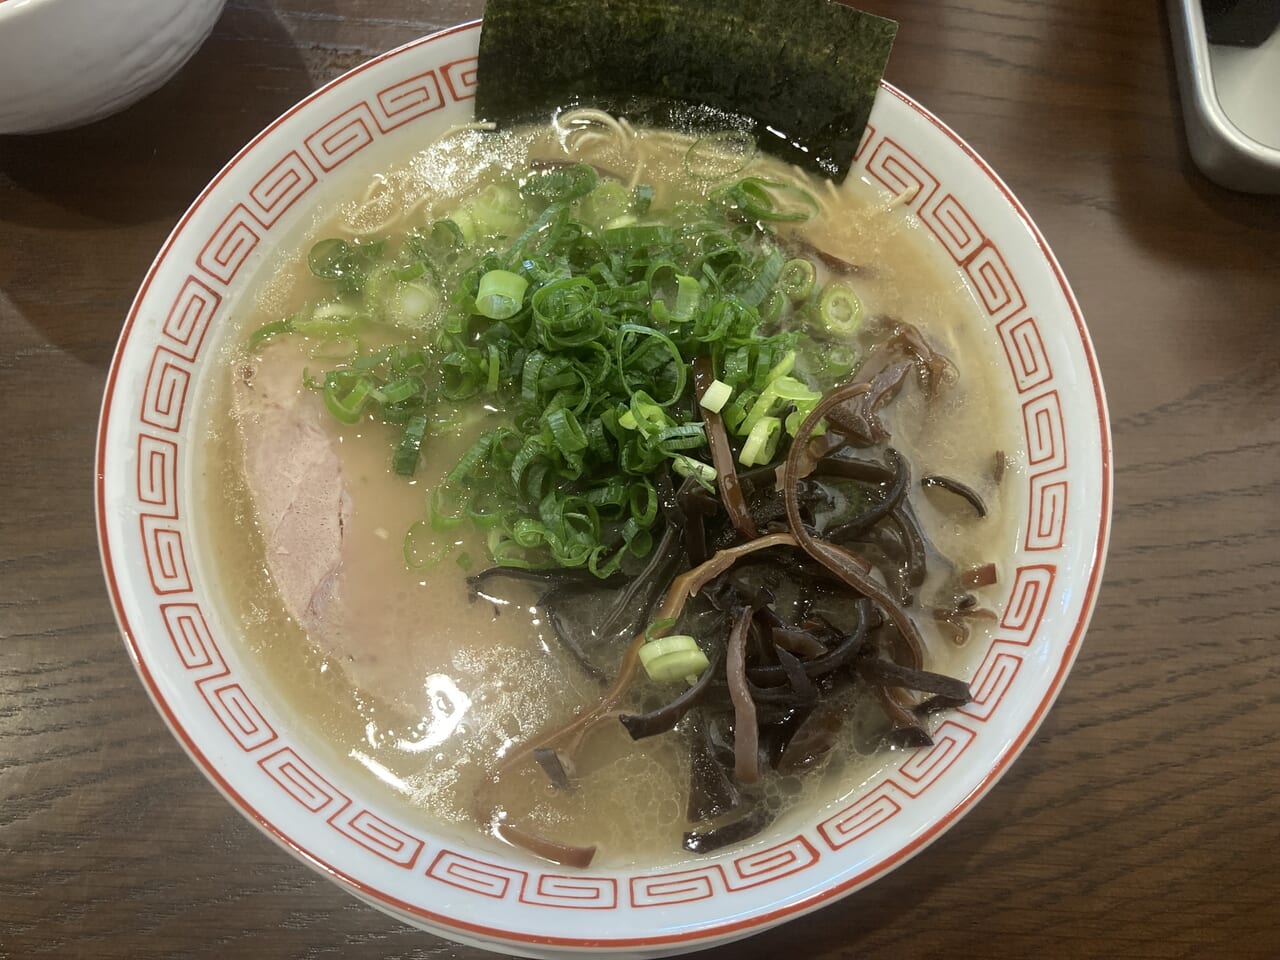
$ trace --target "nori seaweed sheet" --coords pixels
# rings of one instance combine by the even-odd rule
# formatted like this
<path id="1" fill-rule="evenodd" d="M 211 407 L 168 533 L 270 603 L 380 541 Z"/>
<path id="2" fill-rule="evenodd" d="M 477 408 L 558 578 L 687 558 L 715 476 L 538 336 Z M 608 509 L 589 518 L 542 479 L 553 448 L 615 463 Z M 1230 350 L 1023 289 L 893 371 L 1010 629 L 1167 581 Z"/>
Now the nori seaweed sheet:
<path id="1" fill-rule="evenodd" d="M 487 0 L 480 42 L 476 117 L 501 124 L 547 119 L 555 109 L 572 105 L 594 106 L 626 114 L 632 121 L 667 126 L 687 126 L 688 105 L 703 105 L 748 119 L 762 148 L 802 167 L 842 180 L 848 171 L 871 110 L 897 29 L 897 23 L 827 0 Z"/>

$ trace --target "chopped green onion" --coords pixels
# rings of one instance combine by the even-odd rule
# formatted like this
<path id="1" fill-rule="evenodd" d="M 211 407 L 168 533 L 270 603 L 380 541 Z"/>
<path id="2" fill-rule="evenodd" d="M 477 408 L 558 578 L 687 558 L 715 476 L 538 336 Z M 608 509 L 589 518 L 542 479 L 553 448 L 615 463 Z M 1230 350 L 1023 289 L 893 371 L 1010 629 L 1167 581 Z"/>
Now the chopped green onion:
<path id="1" fill-rule="evenodd" d="M 741 394 L 730 403 L 725 406 L 721 412 L 722 418 L 727 429 L 736 432 L 745 419 L 749 407 L 753 405 L 756 399 L 756 395 L 749 391 Z"/>
<path id="2" fill-rule="evenodd" d="M 423 282 L 397 282 L 384 302 L 383 310 L 386 320 L 395 325 L 410 328 L 420 328 L 437 313 L 441 305 L 441 295 L 436 289 Z"/>
<path id="3" fill-rule="evenodd" d="M 581 162 L 571 167 L 555 169 L 532 174 L 521 184 L 520 191 L 526 198 L 539 200 L 549 204 L 559 202 L 571 201 L 585 196 L 592 191 L 598 181 L 598 175 L 594 167 Z"/>
<path id="4" fill-rule="evenodd" d="M 341 363 L 349 361 L 355 357 L 362 349 L 362 343 L 359 337 L 350 333 L 335 333 L 321 339 L 308 349 L 307 354 L 308 358 Z"/>
<path id="5" fill-rule="evenodd" d="M 699 402 L 702 407 L 718 414 L 732 395 L 732 387 L 716 378 L 707 388 Z"/>
<path id="6" fill-rule="evenodd" d="M 250 353 L 255 352 L 265 343 L 279 334 L 293 332 L 293 322 L 289 319 L 281 319 L 264 324 L 255 330 L 250 336 L 246 347 Z"/>
<path id="7" fill-rule="evenodd" d="M 481 277 L 476 298 L 476 309 L 482 315 L 493 320 L 505 320 L 517 314 L 522 307 L 523 297 L 529 281 L 524 277 L 506 270 L 490 270 Z"/>
<path id="8" fill-rule="evenodd" d="M 750 430 L 739 457 L 739 462 L 744 466 L 751 466 L 768 463 L 774 456 L 782 430 L 782 422 L 778 417 L 766 416 L 760 418 Z"/>
<path id="9" fill-rule="evenodd" d="M 691 319 L 700 305 L 702 290 L 697 280 L 690 276 L 678 274 L 673 264 L 662 264 L 649 276 L 650 298 L 650 311 L 654 319 L 662 324 L 681 323 Z"/>
<path id="10" fill-rule="evenodd" d="M 323 355 L 330 368 L 310 383 L 341 422 L 394 425 L 392 467 L 411 474 L 420 461 L 425 438 L 465 429 L 463 411 L 481 406 L 494 420 L 428 498 L 427 527 L 407 542 L 406 559 L 419 563 L 425 550 L 464 521 L 486 534 L 493 562 L 527 568 L 576 567 L 605 578 L 652 550 L 661 513 L 652 475 L 664 466 L 713 490 L 718 476 L 704 453 L 708 440 L 699 410 L 718 412 L 746 464 L 772 463 L 785 430 L 793 434 L 818 399 L 808 382 L 826 384 L 842 374 L 832 368 L 841 346 L 816 346 L 792 315 L 821 310 L 813 290 L 814 264 L 801 256 L 789 260 L 768 221 L 802 220 L 816 212 L 817 204 L 805 191 L 740 172 L 757 148 L 748 132 L 731 132 L 697 142 L 684 160 L 704 180 L 703 200 L 682 200 L 660 211 L 651 185 L 626 188 L 584 164 L 540 171 L 521 182 L 501 178 L 430 225 L 385 243 L 330 239 L 312 249 L 315 271 L 334 286 L 326 300 L 263 329 L 255 345 L 281 332 L 344 345 Z M 692 404 L 689 367 L 695 358 L 711 359 L 719 378 Z M 401 327 L 401 346 L 361 346 L 384 343 L 386 322 Z"/>
<path id="11" fill-rule="evenodd" d="M 800 406 L 787 416 L 784 424 L 787 435 L 795 437 L 801 425 L 816 404 L 805 406 Z M 825 420 L 821 420 L 812 431 L 812 437 L 818 437 L 824 435 L 826 431 Z"/>
<path id="12" fill-rule="evenodd" d="M 779 376 L 770 381 L 765 392 L 780 400 L 815 405 L 821 399 L 822 393 L 811 390 L 802 382 L 791 376 Z"/>
<path id="13" fill-rule="evenodd" d="M 382 255 L 382 242 L 364 243 L 350 243 L 339 238 L 326 238 L 314 244 L 308 254 L 308 265 L 312 273 L 319 278 L 336 282 L 340 291 L 346 293 L 358 292 L 364 284 L 368 265 L 374 262 Z"/>
<path id="14" fill-rule="evenodd" d="M 476 240 L 476 233 L 473 221 L 469 213 L 465 210 L 458 210 L 451 217 L 437 221 L 432 227 L 432 238 L 438 244 L 446 248 L 471 246 Z"/>
<path id="15" fill-rule="evenodd" d="M 426 433 L 427 419 L 424 415 L 418 415 L 411 418 L 406 424 L 393 458 L 393 468 L 395 473 L 404 476 L 412 476 L 416 470 L 420 454 L 421 446 Z"/>
<path id="16" fill-rule="evenodd" d="M 576 418 L 570 410 L 559 408 L 549 412 L 545 418 L 556 445 L 563 454 L 579 453 L 587 447 L 587 438 Z"/>
<path id="17" fill-rule="evenodd" d="M 331 374 L 324 384 L 322 395 L 326 407 L 335 418 L 346 424 L 353 424 L 359 421 L 366 406 L 372 398 L 375 388 L 371 378 L 367 376 L 359 377 L 348 391 L 343 389 L 344 380 L 338 378 Z"/>
<path id="18" fill-rule="evenodd" d="M 639 648 L 639 659 L 651 679 L 662 682 L 679 680 L 700 674 L 710 666 L 709 661 L 691 635 L 671 635 L 646 642 Z"/>
<path id="19" fill-rule="evenodd" d="M 664 225 L 637 225 L 607 229 L 602 232 L 600 239 L 607 246 L 618 248 L 644 248 L 671 245 L 675 240 L 675 233 L 672 228 Z"/>
<path id="20" fill-rule="evenodd" d="M 622 184 L 613 180 L 602 180 L 581 201 L 582 218 L 595 225 L 612 224 L 624 215 L 631 215 L 633 200 L 631 192 Z"/>
<path id="21" fill-rule="evenodd" d="M 671 453 L 678 450 L 698 448 L 706 445 L 706 437 L 703 424 L 694 422 L 662 428 L 657 435 L 658 446 L 664 453 Z"/>
<path id="22" fill-rule="evenodd" d="M 501 356 L 497 346 L 493 344 L 487 345 L 488 367 L 485 392 L 492 393 L 496 392 L 500 384 L 501 364 Z"/>
<path id="23" fill-rule="evenodd" d="M 739 293 L 741 300 L 748 305 L 758 308 L 767 300 L 779 278 L 783 267 L 783 258 L 778 250 L 772 249 L 753 275 L 751 280 Z"/>
<path id="24" fill-rule="evenodd" d="M 717 473 L 714 467 L 685 455 L 676 455 L 672 461 L 672 469 L 681 476 L 693 477 L 703 484 L 709 485 L 715 482 L 717 478 Z"/>
<path id="25" fill-rule="evenodd" d="M 658 635 L 674 627 L 677 621 L 676 618 L 661 618 L 652 622 L 645 630 L 645 638 L 646 644 L 653 642 L 658 639 Z"/>
<path id="26" fill-rule="evenodd" d="M 771 384 L 783 378 L 790 380 L 794 383 L 800 383 L 787 376 L 794 369 L 796 358 L 796 351 L 788 350 L 777 364 L 770 368 L 766 377 L 766 384 Z"/>
<path id="27" fill-rule="evenodd" d="M 493 183 L 484 188 L 467 209 L 468 218 L 474 235 L 488 238 L 501 236 L 510 237 L 518 233 L 527 224 L 527 214 L 519 194 L 513 186 L 502 183 Z"/>
<path id="28" fill-rule="evenodd" d="M 349 332 L 361 317 L 356 307 L 348 303 L 340 301 L 321 302 L 308 313 L 295 314 L 291 319 L 292 330 L 305 336 L 326 336 Z"/>
<path id="29" fill-rule="evenodd" d="M 351 258 L 351 246 L 344 240 L 336 238 L 322 239 L 313 245 L 308 255 L 308 266 L 314 275 L 323 279 L 337 280 L 342 278 Z"/>
<path id="30" fill-rule="evenodd" d="M 808 191 L 782 182 L 756 177 L 747 177 L 734 184 L 717 192 L 714 197 L 729 209 L 737 211 L 747 221 L 803 221 L 811 219 L 819 210 L 817 202 Z"/>
<path id="31" fill-rule="evenodd" d="M 862 304 L 856 294 L 845 284 L 838 282 L 831 282 L 824 290 L 819 301 L 819 314 L 826 327 L 833 332 L 847 335 L 856 332 L 862 321 Z"/>
<path id="32" fill-rule="evenodd" d="M 381 387 L 379 391 L 382 397 L 381 402 L 388 405 L 401 403 L 417 395 L 421 389 L 421 383 L 412 377 L 404 377 L 398 380 L 388 383 Z"/>
<path id="33" fill-rule="evenodd" d="M 800 302 L 809 297 L 815 284 L 816 274 L 816 269 L 813 263 L 805 258 L 795 258 L 786 262 L 779 278 L 778 285 L 787 298 L 794 302 Z"/>

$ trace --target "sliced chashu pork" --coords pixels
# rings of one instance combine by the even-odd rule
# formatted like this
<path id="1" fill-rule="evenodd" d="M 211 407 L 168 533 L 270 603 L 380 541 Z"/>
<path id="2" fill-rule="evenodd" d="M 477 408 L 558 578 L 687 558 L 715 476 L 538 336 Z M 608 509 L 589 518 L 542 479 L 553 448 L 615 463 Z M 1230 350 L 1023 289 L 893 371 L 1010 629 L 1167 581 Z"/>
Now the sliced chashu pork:
<path id="1" fill-rule="evenodd" d="M 420 642 L 386 611 L 391 598 L 371 595 L 370 577 L 349 577 L 347 568 L 355 551 L 356 536 L 349 524 L 359 505 L 353 503 L 354 480 L 344 475 L 337 438 L 319 396 L 300 383 L 304 357 L 293 344 L 273 344 L 253 358 L 236 362 L 233 372 L 233 412 L 238 425 L 246 480 L 258 518 L 268 567 L 287 613 L 305 630 L 313 644 L 344 669 L 353 685 L 365 694 L 420 717 L 424 708 L 426 671 L 418 668 L 414 646 Z M 390 593 L 391 584 L 375 577 L 373 581 Z"/>
<path id="2" fill-rule="evenodd" d="M 287 611 L 310 635 L 319 633 L 334 602 L 341 573 L 344 528 L 351 516 L 351 500 L 345 488 L 341 464 L 330 433 L 325 430 L 301 384 L 291 351 L 273 347 L 258 357 L 235 364 L 233 408 L 243 451 L 245 473 L 265 547 L 267 563 Z"/>

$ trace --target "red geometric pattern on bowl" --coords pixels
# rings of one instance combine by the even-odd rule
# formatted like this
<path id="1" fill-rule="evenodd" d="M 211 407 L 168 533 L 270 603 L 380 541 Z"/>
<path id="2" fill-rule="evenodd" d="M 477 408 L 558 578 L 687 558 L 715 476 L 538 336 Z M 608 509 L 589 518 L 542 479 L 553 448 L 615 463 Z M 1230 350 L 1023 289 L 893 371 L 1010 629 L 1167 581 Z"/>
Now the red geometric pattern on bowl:
<path id="1" fill-rule="evenodd" d="M 184 359 L 194 362 L 201 349 L 207 331 L 221 304 L 222 297 L 208 285 L 193 275 L 189 275 L 181 288 L 167 316 L 162 332 L 173 352 Z"/>
<path id="2" fill-rule="evenodd" d="M 160 609 L 169 636 L 183 666 L 189 671 L 199 671 L 202 676 L 226 676 L 229 672 L 213 638 L 200 606 L 193 603 L 169 603 L 161 605 Z"/>
<path id="3" fill-rule="evenodd" d="M 180 429 L 191 377 L 190 365 L 177 354 L 163 347 L 157 347 L 152 359 L 143 396 L 143 405 L 140 417 L 144 424 L 176 433 Z"/>
<path id="4" fill-rule="evenodd" d="M 313 814 L 335 814 L 349 805 L 350 799 L 335 787 L 322 775 L 316 771 L 290 747 L 284 747 L 258 761 L 260 767 L 287 794 Z"/>
<path id="5" fill-rule="evenodd" d="M 999 627 L 998 639 L 1026 646 L 1030 645 L 1034 640 L 1048 605 L 1057 571 L 1056 566 L 1049 564 L 1022 565 L 1016 569 L 1014 579 Z"/>
<path id="6" fill-rule="evenodd" d="M 988 241 L 962 263 L 961 267 L 976 291 L 983 306 L 991 317 L 1015 315 L 1025 307 L 1025 299 L 1002 254 L 996 245 Z"/>
<path id="7" fill-rule="evenodd" d="M 524 876 L 519 899 L 521 903 L 560 908 L 606 910 L 616 909 L 618 902 L 618 882 L 614 878 L 577 875 L 564 875 L 532 871 Z"/>
<path id="8" fill-rule="evenodd" d="M 177 517 L 178 444 L 172 440 L 139 433 L 137 448 L 137 471 L 136 482 L 139 502 L 147 507 L 153 516 Z"/>
<path id="9" fill-rule="evenodd" d="M 447 101 L 435 69 L 418 74 L 379 90 L 370 100 L 361 100 L 320 126 L 304 139 L 309 153 L 322 170 L 329 172 L 375 141 L 379 136 L 446 106 Z M 452 101 L 460 100 L 455 89 L 472 89 L 474 85 L 474 59 L 469 73 L 458 63 L 446 66 L 446 81 Z"/>
<path id="10" fill-rule="evenodd" d="M 723 868 L 716 865 L 667 873 L 646 875 L 632 878 L 630 886 L 630 900 L 633 907 L 660 907 L 675 904 L 690 903 L 708 899 L 727 889 Z"/>
<path id="11" fill-rule="evenodd" d="M 305 143 L 310 154 L 324 171 L 331 171 L 374 141 L 376 125 L 372 109 L 368 103 L 362 101 L 322 125 L 306 138 Z"/>
<path id="12" fill-rule="evenodd" d="M 474 57 L 468 57 L 450 62 L 444 66 L 443 70 L 450 93 L 454 100 L 459 102 L 474 99 L 477 82 L 477 67 L 478 59 Z"/>
<path id="13" fill-rule="evenodd" d="M 154 607 L 162 617 L 176 661 L 232 744 L 251 756 L 264 777 L 297 805 L 298 815 L 327 823 L 338 843 L 351 843 L 405 870 L 429 860 L 417 874 L 444 893 L 550 908 L 603 911 L 666 907 L 741 896 L 818 865 L 824 858 L 893 825 L 908 807 L 946 778 L 959 759 L 983 739 L 983 731 L 1020 680 L 1024 649 L 1034 644 L 1054 589 L 1058 569 L 1051 563 L 1019 565 L 1009 589 L 998 631 L 973 678 L 974 702 L 939 725 L 933 746 L 915 751 L 812 828 L 762 849 L 749 848 L 702 866 L 616 877 L 524 869 L 442 847 L 423 857 L 430 844 L 399 824 L 357 805 L 299 753 L 303 747 L 273 725 L 227 666 L 192 578 L 185 541 L 189 512 L 181 500 L 182 434 L 193 372 L 239 272 L 290 211 L 332 171 L 387 134 L 452 104 L 474 98 L 476 58 L 459 57 L 421 71 L 429 38 L 374 62 L 389 63 L 399 56 L 414 72 L 352 102 L 341 95 L 344 77 L 324 91 L 335 112 L 311 124 L 300 149 L 285 149 L 241 195 L 216 195 L 224 216 L 191 249 L 197 250 L 155 342 L 127 448 L 138 455 L 130 507 L 138 517 L 136 547 L 145 562 Z M 999 333 L 1012 382 L 1021 396 L 1029 457 L 1026 550 L 1053 550 L 1061 546 L 1067 518 L 1067 438 L 1053 369 L 1038 322 L 1031 314 L 1010 262 L 973 214 L 930 166 L 876 127 L 867 126 L 855 165 L 915 212 L 967 276 Z M 463 924 L 347 876 L 362 892 L 445 927 L 516 942 L 582 944 L 698 942 L 757 925 L 757 920 L 728 921 L 708 930 L 654 939 L 577 940 L 572 935 L 530 938 L 492 922 Z M 288 824 L 266 826 L 334 874 L 343 873 L 293 838 Z M 879 874 L 894 857 L 824 892 L 826 897 Z M 945 127 L 894 90 L 887 90 L 959 143 Z M 110 545 L 103 525 L 102 541 L 112 588 Z M 99 464 L 114 460 L 114 453 L 99 441 Z M 942 819 L 943 826 L 968 805 L 966 800 Z M 224 782 L 223 786 L 247 811 L 253 809 Z M 186 738 L 172 712 L 165 708 L 176 733 Z M 1045 695 L 1036 718 L 1046 709 L 1056 686 Z M 987 171 L 993 183 L 1016 205 L 1006 188 Z M 200 760 L 206 747 L 187 741 Z M 125 607 L 113 592 L 122 624 Z M 1071 660 L 1065 654 L 1058 681 Z"/>
<path id="14" fill-rule="evenodd" d="M 725 885 L 731 890 L 739 890 L 773 882 L 813 866 L 820 858 L 819 851 L 803 836 L 797 836 L 780 844 L 736 858 L 731 863 L 731 869 L 724 871 Z"/>
<path id="15" fill-rule="evenodd" d="M 257 221 L 245 204 L 241 203 L 232 210 L 208 239 L 197 258 L 197 265 L 211 277 L 225 285 L 229 285 L 260 242 L 264 228 Z M 295 199 L 305 192 L 304 188 Z"/>
<path id="16" fill-rule="evenodd" d="M 183 530 L 176 525 L 177 516 L 159 516 L 144 513 L 138 518 L 143 552 L 152 590 L 157 597 L 164 597 L 175 594 L 192 592 L 192 582 L 185 550 Z"/>
<path id="17" fill-rule="evenodd" d="M 1028 316 L 1015 316 L 1000 323 L 997 327 L 1018 391 L 1025 392 L 1041 385 L 1052 379 L 1053 371 L 1035 318 Z"/>
<path id="18" fill-rule="evenodd" d="M 987 720 L 995 711 L 1016 677 L 1023 662 L 1022 654 L 1006 649 L 999 640 L 988 651 L 984 659 L 970 680 L 972 701 L 960 709 L 962 713 L 981 721 Z"/>
<path id="19" fill-rule="evenodd" d="M 1026 550 L 1055 550 L 1061 547 L 1066 526 L 1068 486 L 1065 475 L 1068 464 L 1065 430 L 1060 398 L 1056 389 L 1050 389 L 1024 402 L 1023 415 L 1028 447 L 1028 463 L 1030 467 L 1030 508 L 1025 541 Z"/>
<path id="20" fill-rule="evenodd" d="M 428 70 L 380 91 L 374 99 L 380 111 L 375 116 L 381 129 L 385 132 L 446 106 L 440 82 L 434 70 Z"/>
<path id="21" fill-rule="evenodd" d="M 442 850 L 426 870 L 427 876 L 465 891 L 497 899 L 505 899 L 512 890 L 518 889 L 528 876 L 525 871 L 496 865 L 448 850 Z"/>
<path id="22" fill-rule="evenodd" d="M 832 850 L 837 850 L 868 834 L 891 819 L 902 810 L 902 804 L 894 795 L 900 788 L 891 781 L 885 781 L 862 796 L 853 804 L 821 822 L 818 827 L 819 833 Z"/>
<path id="23" fill-rule="evenodd" d="M 238 682 L 226 682 L 223 678 L 208 678 L 197 683 L 197 687 L 219 722 L 241 749 L 248 753 L 276 740 L 276 733 Z"/>
<path id="24" fill-rule="evenodd" d="M 250 212 L 262 227 L 269 228 L 295 204 L 317 181 L 317 177 L 298 151 L 290 150 L 249 190 Z"/>
<path id="25" fill-rule="evenodd" d="M 924 204 L 919 213 L 920 218 L 939 240 L 956 263 L 963 264 L 982 246 L 986 239 L 962 203 L 949 191 L 933 202 Z"/>
<path id="26" fill-rule="evenodd" d="M 923 164 L 891 138 L 885 136 L 876 141 L 865 167 L 866 173 L 906 206 L 914 208 L 927 204 L 939 187 L 939 181 Z"/>
<path id="27" fill-rule="evenodd" d="M 329 818 L 329 823 L 360 846 L 405 869 L 412 869 L 422 851 L 426 845 L 424 841 L 367 810 L 361 809 L 354 812 L 343 809 Z"/>
<path id="28" fill-rule="evenodd" d="M 733 859 L 726 867 L 716 864 L 677 871 L 644 875 L 632 878 L 630 886 L 631 907 L 643 908 L 695 902 L 720 894 L 740 891 L 774 882 L 809 868 L 819 861 L 821 854 L 809 839 L 801 835 Z"/>

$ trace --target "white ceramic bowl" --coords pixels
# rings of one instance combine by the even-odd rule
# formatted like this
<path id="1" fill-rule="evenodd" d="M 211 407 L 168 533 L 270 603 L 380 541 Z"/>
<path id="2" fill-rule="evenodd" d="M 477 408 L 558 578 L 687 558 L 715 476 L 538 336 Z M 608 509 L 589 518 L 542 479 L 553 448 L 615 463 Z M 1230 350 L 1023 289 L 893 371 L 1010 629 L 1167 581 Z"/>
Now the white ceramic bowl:
<path id="1" fill-rule="evenodd" d="M 310 209 L 384 146 L 407 155 L 448 127 L 471 118 L 479 23 L 438 33 L 382 56 L 330 84 L 275 122 L 238 154 L 195 201 L 153 264 L 129 315 L 108 380 L 99 435 L 97 509 L 106 575 L 128 649 L 151 696 L 193 759 L 234 805 L 285 847 L 354 894 L 407 922 L 460 941 L 527 956 L 601 955 L 660 957 L 725 942 L 787 920 L 864 886 L 925 847 L 988 791 L 1029 740 L 1061 687 L 1078 649 L 1099 587 L 1110 517 L 1111 466 L 1107 416 L 1096 364 L 1077 304 L 1042 236 L 1005 185 L 967 145 L 932 115 L 893 87 L 883 87 L 855 164 L 856 172 L 900 195 L 972 283 L 1000 346 L 1009 401 L 1021 409 L 1028 461 L 1019 465 L 1021 531 L 994 638 L 973 652 L 973 703 L 942 720 L 933 746 L 906 754 L 858 795 L 816 814 L 813 821 L 675 869 L 584 870 L 538 865 L 515 851 L 505 856 L 384 808 L 319 750 L 278 705 L 235 640 L 233 620 L 220 609 L 217 580 L 201 559 L 193 516 L 193 477 L 199 469 L 197 416 L 228 316 L 240 306 L 272 250 L 309 223 Z"/>
<path id="2" fill-rule="evenodd" d="M 113 0 L 108 4 L 87 3 L 82 0 L 0 0 L 0 134 L 41 132 L 80 125 L 122 110 L 156 89 L 176 73 L 208 36 L 226 0 Z"/>

